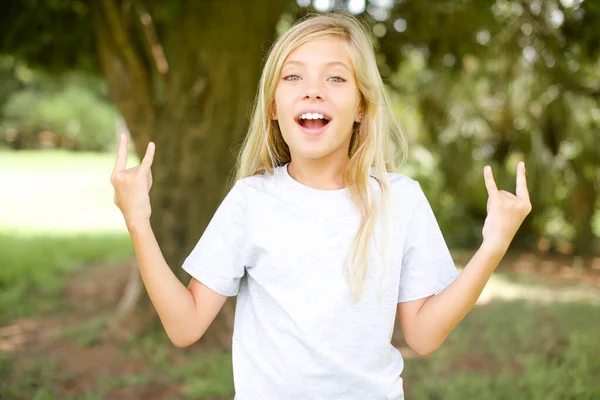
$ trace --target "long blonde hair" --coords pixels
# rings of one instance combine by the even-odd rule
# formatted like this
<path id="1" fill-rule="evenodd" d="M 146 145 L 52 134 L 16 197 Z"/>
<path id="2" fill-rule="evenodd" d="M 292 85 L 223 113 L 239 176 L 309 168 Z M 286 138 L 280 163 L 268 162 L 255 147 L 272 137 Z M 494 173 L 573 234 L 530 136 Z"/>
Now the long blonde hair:
<path id="1" fill-rule="evenodd" d="M 271 175 L 276 167 L 291 162 L 289 147 L 284 140 L 277 121 L 271 120 L 271 107 L 283 63 L 290 53 L 308 41 L 332 36 L 342 40 L 346 47 L 353 66 L 358 89 L 361 95 L 362 116 L 361 123 L 355 123 L 348 151 L 349 160 L 344 171 L 344 182 L 351 200 L 360 212 L 361 220 L 358 231 L 348 251 L 344 264 L 345 277 L 355 302 L 361 297 L 363 284 L 367 273 L 367 255 L 378 217 L 380 211 L 387 228 L 390 221 L 388 217 L 390 187 L 387 172 L 393 172 L 406 159 L 407 141 L 406 136 L 393 111 L 392 104 L 378 70 L 367 27 L 353 16 L 338 12 L 331 12 L 326 14 L 309 15 L 296 23 L 280 37 L 270 48 L 260 80 L 248 131 L 237 160 L 235 181 L 267 171 Z M 372 166 L 382 194 L 380 207 L 374 203 L 369 178 Z M 382 285 L 387 271 L 387 239 L 384 239 L 383 252 L 384 267 L 381 279 Z"/>

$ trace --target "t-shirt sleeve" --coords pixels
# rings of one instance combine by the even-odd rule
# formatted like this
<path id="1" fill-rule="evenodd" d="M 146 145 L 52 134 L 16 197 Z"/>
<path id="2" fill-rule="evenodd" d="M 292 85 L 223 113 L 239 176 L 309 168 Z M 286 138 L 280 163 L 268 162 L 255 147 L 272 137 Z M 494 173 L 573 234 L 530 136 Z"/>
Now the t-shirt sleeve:
<path id="1" fill-rule="evenodd" d="M 218 207 L 199 240 L 191 252 L 184 261 L 182 268 L 194 278 L 221 295 L 228 296 L 236 296 L 239 290 L 240 281 L 245 271 L 244 253 L 246 232 L 246 203 L 241 181 L 237 181 L 233 188 L 229 191 Z"/>
<path id="2" fill-rule="evenodd" d="M 406 302 L 430 296 L 438 293 L 448 286 L 458 275 L 456 267 L 431 207 L 419 183 L 415 180 L 412 195 L 412 213 L 410 214 L 403 254 L 400 276 L 400 284 L 398 298 L 398 302 Z"/>

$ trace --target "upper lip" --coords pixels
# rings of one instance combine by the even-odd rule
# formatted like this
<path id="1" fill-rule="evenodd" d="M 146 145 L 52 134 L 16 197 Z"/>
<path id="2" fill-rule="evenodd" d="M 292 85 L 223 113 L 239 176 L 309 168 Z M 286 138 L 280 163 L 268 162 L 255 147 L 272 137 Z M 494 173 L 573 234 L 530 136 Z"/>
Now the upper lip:
<path id="1" fill-rule="evenodd" d="M 325 119 L 329 120 L 333 119 L 332 118 L 325 110 L 316 108 L 307 108 L 298 112 L 295 117 L 295 120 L 299 120 L 302 115 L 306 113 L 315 113 L 322 114 Z"/>

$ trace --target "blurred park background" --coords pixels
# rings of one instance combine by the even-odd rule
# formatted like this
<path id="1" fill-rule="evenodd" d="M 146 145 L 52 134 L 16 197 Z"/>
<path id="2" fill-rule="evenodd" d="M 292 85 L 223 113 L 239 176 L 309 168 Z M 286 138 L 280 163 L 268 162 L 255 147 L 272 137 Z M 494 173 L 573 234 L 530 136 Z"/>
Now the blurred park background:
<path id="1" fill-rule="evenodd" d="M 119 132 L 126 131 L 132 136 L 128 167 L 135 166 L 150 139 L 158 145 L 153 168 L 152 225 L 168 263 L 187 284 L 180 267 L 228 189 L 235 156 L 243 139 L 264 56 L 274 39 L 305 14 L 341 9 L 369 22 L 381 72 L 411 142 L 408 162 L 398 171 L 421 181 L 459 268 L 465 265 L 480 244 L 487 199 L 482 169 L 491 164 L 499 188 L 514 192 L 517 161 L 524 160 L 533 208 L 477 304 L 437 352 L 427 358 L 411 354 L 397 328 L 393 342 L 406 357 L 404 376 L 407 399 L 600 399 L 600 47 L 600 2 L 596 0 L 313 0 L 9 0 L 0 15 L 0 399 L 231 399 L 233 395 L 230 344 L 235 298 L 230 298 L 208 333 L 194 346 L 182 350 L 171 345 L 150 307 L 137 272 L 132 245 L 119 210 L 114 206 L 109 178 L 114 161 Z"/>

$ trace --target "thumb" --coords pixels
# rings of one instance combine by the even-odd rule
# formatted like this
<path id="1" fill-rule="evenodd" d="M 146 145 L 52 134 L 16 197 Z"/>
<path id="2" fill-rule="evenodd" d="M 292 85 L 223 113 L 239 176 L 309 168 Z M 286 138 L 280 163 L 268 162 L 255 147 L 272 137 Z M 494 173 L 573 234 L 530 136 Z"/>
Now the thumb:
<path id="1" fill-rule="evenodd" d="M 489 195 L 495 195 L 498 191 L 493 175 L 492 171 L 491 166 L 485 166 L 484 169 L 484 177 L 485 185 Z"/>

